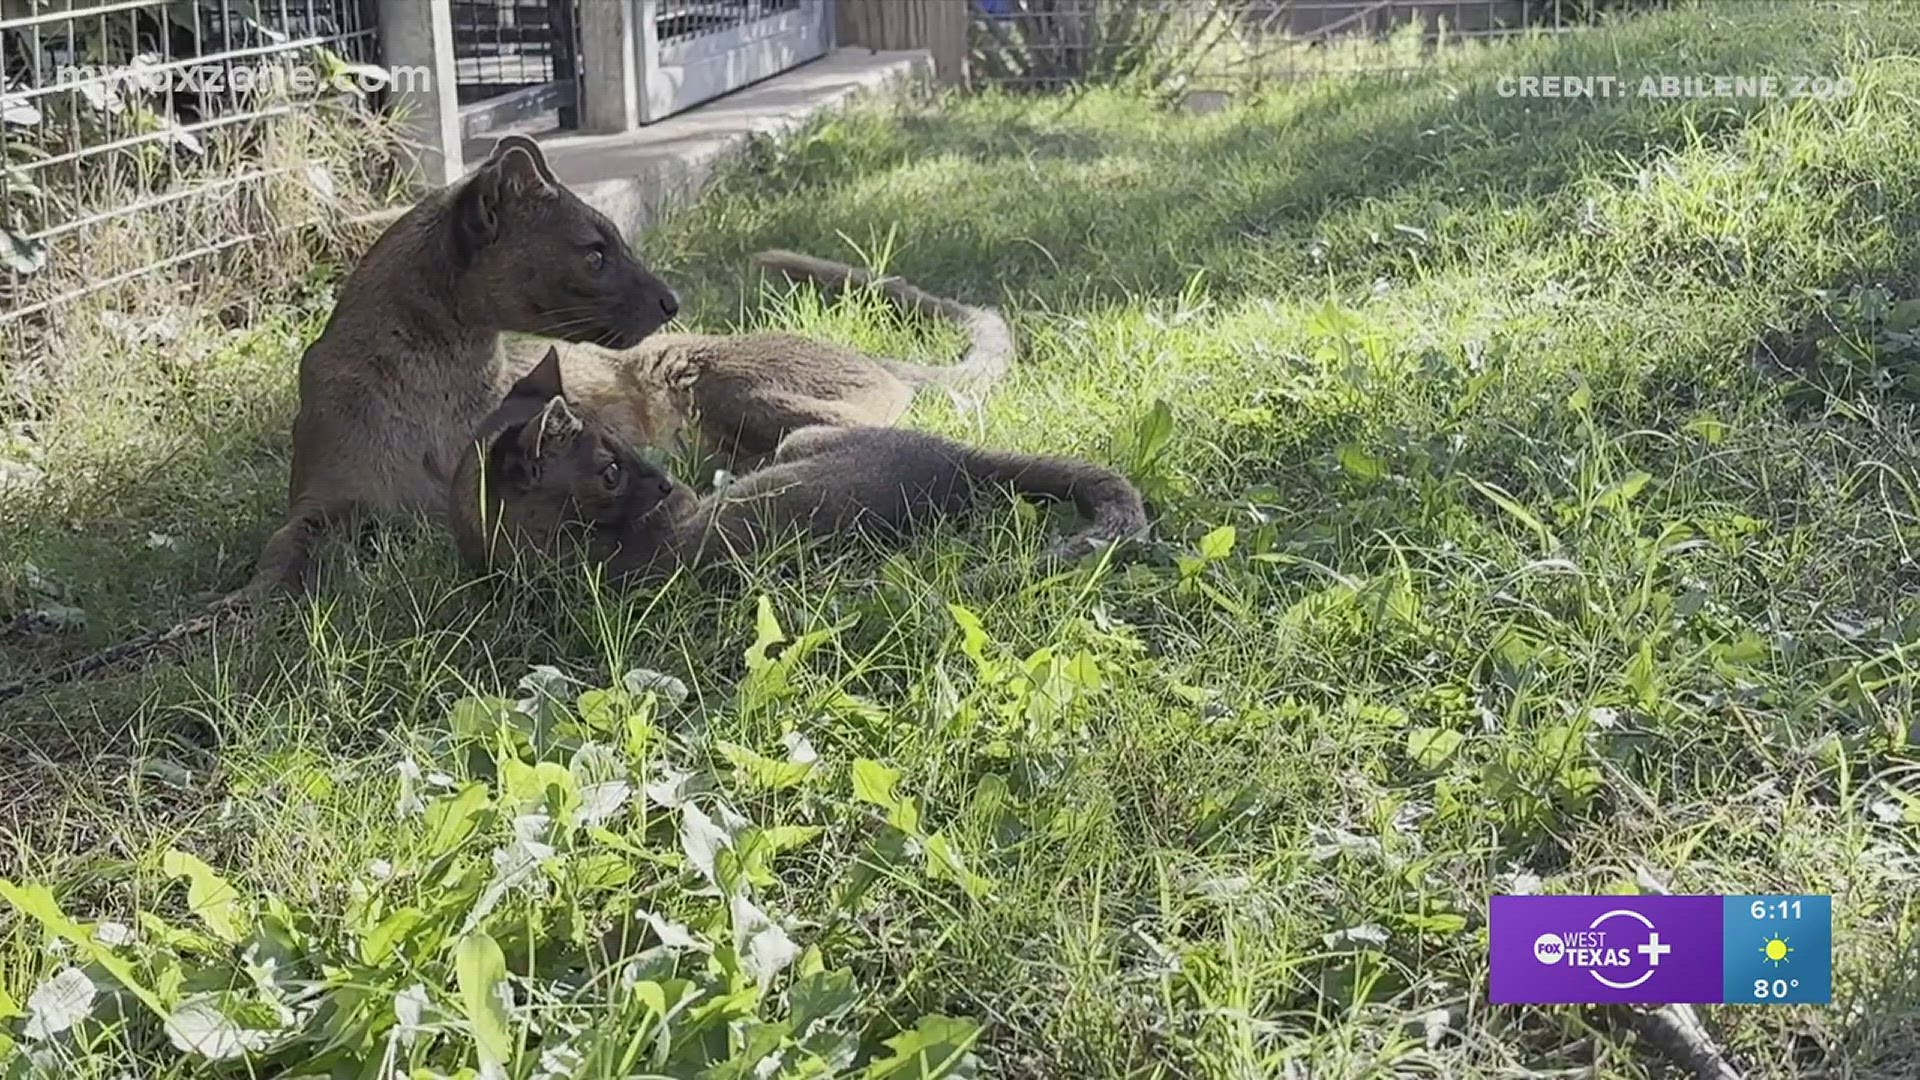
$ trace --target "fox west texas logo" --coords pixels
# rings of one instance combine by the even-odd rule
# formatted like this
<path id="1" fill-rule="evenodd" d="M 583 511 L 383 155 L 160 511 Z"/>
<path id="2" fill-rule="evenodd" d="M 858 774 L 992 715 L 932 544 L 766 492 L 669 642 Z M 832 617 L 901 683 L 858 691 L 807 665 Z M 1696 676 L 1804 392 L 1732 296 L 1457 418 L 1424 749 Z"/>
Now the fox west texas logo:
<path id="1" fill-rule="evenodd" d="M 1662 941 L 1652 920 L 1638 911 L 1621 908 L 1607 911 L 1591 921 L 1587 926 L 1543 933 L 1536 937 L 1532 946 L 1533 957 L 1539 964 L 1584 970 L 1602 985 L 1617 990 L 1630 990 L 1646 982 L 1658 971 L 1661 959 L 1672 952 L 1672 946 Z"/>
<path id="2" fill-rule="evenodd" d="M 1497 1004 L 1705 1003 L 1722 1001 L 1721 962 L 1724 904 L 1718 896 L 1531 896 L 1493 896 L 1490 905 L 1490 997 Z"/>

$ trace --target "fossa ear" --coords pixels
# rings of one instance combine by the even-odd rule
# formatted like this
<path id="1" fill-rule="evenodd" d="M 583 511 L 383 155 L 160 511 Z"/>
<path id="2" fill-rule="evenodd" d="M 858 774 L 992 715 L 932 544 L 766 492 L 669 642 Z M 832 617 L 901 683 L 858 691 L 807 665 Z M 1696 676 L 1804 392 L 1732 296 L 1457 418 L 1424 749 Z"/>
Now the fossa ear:
<path id="1" fill-rule="evenodd" d="M 509 201 L 553 198 L 560 187 L 537 143 L 527 137 L 514 135 L 500 139 L 489 157 L 462 185 L 454 200 L 453 221 L 458 253 L 464 263 L 482 248 L 498 239 L 502 209 Z"/>
<path id="2" fill-rule="evenodd" d="M 545 402 L 553 398 L 565 396 L 560 359 L 557 347 L 550 346 L 540 362 L 526 374 L 516 381 L 507 395 L 509 399 L 519 398 Z"/>
<path id="3" fill-rule="evenodd" d="M 538 142 L 525 135 L 506 135 L 496 142 L 486 164 L 498 170 L 510 191 L 519 194 L 548 194 L 560 186 Z"/>
<path id="4" fill-rule="evenodd" d="M 583 431 L 584 423 L 562 396 L 556 395 L 547 402 L 540 414 L 522 426 L 518 437 L 519 445 L 529 457 L 537 459 L 546 453 L 569 442 Z"/>

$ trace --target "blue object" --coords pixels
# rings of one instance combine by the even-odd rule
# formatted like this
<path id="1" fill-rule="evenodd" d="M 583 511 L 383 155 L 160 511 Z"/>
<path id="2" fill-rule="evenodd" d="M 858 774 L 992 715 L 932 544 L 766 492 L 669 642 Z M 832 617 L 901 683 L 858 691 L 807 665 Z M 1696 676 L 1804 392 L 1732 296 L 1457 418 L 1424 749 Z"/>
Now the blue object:
<path id="1" fill-rule="evenodd" d="M 1728 1004 L 1827 1004 L 1832 1000 L 1832 897 L 1824 895 L 1725 895 L 1722 928 L 1723 1001 Z"/>

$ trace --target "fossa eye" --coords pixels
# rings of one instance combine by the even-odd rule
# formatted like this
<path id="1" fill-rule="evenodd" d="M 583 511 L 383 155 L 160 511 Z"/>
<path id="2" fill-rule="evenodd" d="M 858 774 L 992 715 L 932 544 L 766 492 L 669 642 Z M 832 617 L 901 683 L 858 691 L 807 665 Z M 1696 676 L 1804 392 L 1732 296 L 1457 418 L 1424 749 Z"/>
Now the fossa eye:
<path id="1" fill-rule="evenodd" d="M 609 489 L 618 487 L 622 478 L 622 470 L 620 465 L 617 461 L 608 463 L 602 470 L 600 475 L 603 483 Z"/>

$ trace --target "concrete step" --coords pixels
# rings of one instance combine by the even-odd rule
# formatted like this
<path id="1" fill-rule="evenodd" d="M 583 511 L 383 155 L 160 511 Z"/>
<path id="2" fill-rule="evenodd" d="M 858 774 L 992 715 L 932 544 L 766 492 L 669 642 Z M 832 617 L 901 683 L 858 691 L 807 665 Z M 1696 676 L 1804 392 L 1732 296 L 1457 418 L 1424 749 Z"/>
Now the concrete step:
<path id="1" fill-rule="evenodd" d="M 819 59 L 652 124 L 619 134 L 597 135 L 556 129 L 551 113 L 466 141 L 463 154 L 470 165 L 485 159 L 495 139 L 509 130 L 529 135 L 542 144 L 558 177 L 608 216 L 629 236 L 637 235 L 662 212 L 697 199 L 719 164 L 740 151 L 752 136 L 782 134 L 856 96 L 932 77 L 932 60 L 926 50 L 880 51 L 854 47 L 837 49 Z"/>

